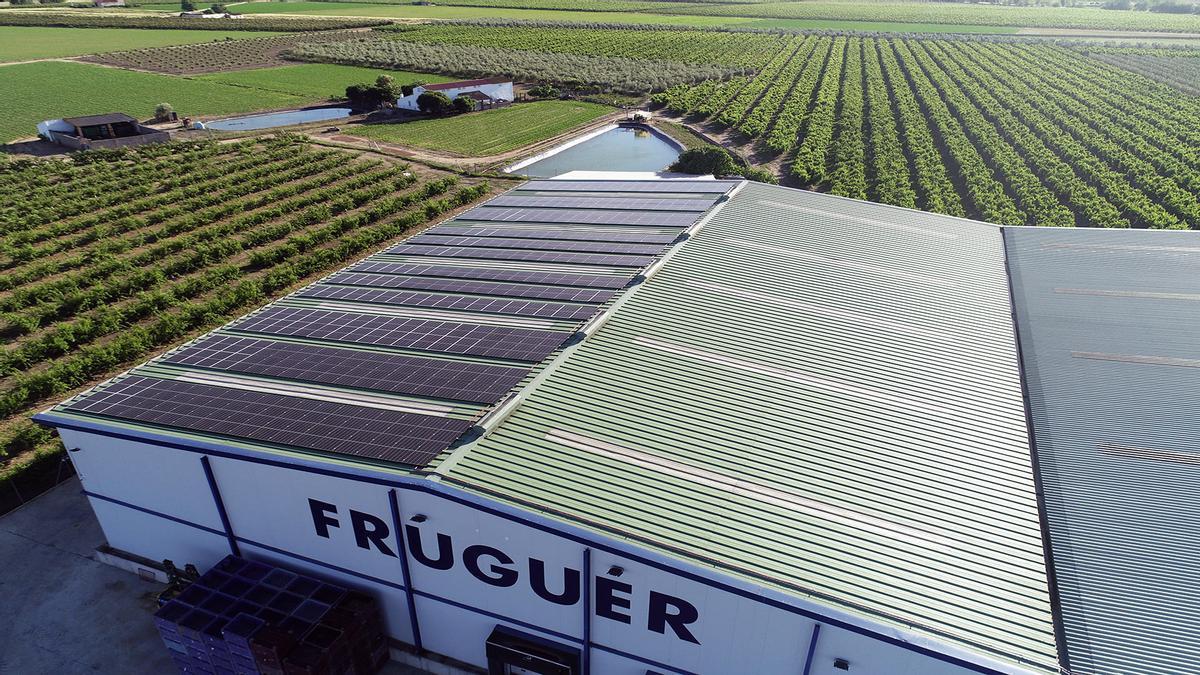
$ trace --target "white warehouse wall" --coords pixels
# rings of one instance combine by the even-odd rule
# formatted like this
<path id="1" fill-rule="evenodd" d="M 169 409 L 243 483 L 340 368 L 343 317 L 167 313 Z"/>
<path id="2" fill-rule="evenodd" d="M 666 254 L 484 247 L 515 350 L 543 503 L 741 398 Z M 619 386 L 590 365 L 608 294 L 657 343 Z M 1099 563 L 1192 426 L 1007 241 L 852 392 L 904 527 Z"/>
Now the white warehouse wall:
<path id="1" fill-rule="evenodd" d="M 430 481 L 329 464 L 288 467 L 259 463 L 245 450 L 231 448 L 207 453 L 60 427 L 77 470 L 111 546 L 146 558 L 209 566 L 231 551 L 201 460 L 206 455 L 238 546 L 243 556 L 285 565 L 371 592 L 382 600 L 390 637 L 409 644 L 415 643 L 401 554 L 408 563 L 423 648 L 485 669 L 484 642 L 498 622 L 578 649 L 584 642 L 588 616 L 591 674 L 643 675 L 647 672 L 845 675 L 833 666 L 835 657 L 849 660 L 852 675 L 944 675 L 973 672 L 1024 672 L 888 626 L 877 624 L 604 537 Z M 393 493 L 407 537 L 397 540 L 391 507 Z M 809 670 L 803 672 L 816 624 L 821 626 Z M 567 580 L 580 581 L 580 593 L 570 594 Z M 590 584 L 583 581 L 586 556 L 590 564 Z M 451 557 L 443 557 L 439 545 L 449 545 Z M 313 472 L 323 466 L 343 475 Z M 619 577 L 608 574 L 613 566 L 623 569 Z M 695 608 L 695 617 L 674 617 Z"/>

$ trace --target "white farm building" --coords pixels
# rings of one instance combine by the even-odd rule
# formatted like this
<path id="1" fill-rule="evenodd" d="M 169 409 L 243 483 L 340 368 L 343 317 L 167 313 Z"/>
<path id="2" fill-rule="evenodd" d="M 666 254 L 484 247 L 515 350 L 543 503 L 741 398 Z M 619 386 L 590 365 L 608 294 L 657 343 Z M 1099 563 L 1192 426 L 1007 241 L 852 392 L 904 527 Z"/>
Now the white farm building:
<path id="1" fill-rule="evenodd" d="M 422 93 L 440 91 L 452 100 L 459 96 L 468 95 L 479 102 L 479 107 L 485 109 L 508 104 L 514 100 L 513 81 L 503 78 L 487 78 L 416 86 L 410 95 L 397 99 L 397 108 L 409 110 L 419 110 L 417 102 Z"/>
<path id="2" fill-rule="evenodd" d="M 530 181 L 35 416 L 60 434 L 113 553 L 136 567 L 165 559 L 206 569 L 231 554 L 288 568 L 370 594 L 382 605 L 393 657 L 448 673 L 537 673 L 543 675 L 1170 675 L 1196 672 L 1200 653 L 1197 529 L 1200 307 L 1200 233 L 1168 231 L 1006 227 L 740 180 L 560 178 Z"/>

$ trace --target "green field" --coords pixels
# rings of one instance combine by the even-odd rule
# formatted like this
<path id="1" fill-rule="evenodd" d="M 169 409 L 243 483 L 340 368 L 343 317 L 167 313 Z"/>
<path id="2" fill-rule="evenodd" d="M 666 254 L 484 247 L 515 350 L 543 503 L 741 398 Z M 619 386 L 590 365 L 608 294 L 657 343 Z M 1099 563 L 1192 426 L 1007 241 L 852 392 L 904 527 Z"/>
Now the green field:
<path id="1" fill-rule="evenodd" d="M 505 18 L 520 20 L 660 24 L 700 27 L 774 28 L 795 30 L 808 29 L 923 32 L 957 32 L 991 34 L 1009 34 L 1017 32 L 1017 28 L 960 24 L 866 22 L 822 19 L 816 20 L 718 16 L 668 15 L 640 13 L 520 9 L 500 7 L 433 6 L 332 2 L 312 2 L 299 0 L 292 2 L 255 2 L 236 6 L 237 11 L 248 14 L 265 13 L 366 17 L 458 20 Z"/>
<path id="2" fill-rule="evenodd" d="M 453 79 L 436 75 L 403 71 L 396 71 L 326 64 L 305 64 L 298 65 L 228 72 L 199 76 L 195 79 L 299 96 L 314 100 L 342 96 L 347 86 L 358 83 L 372 82 L 380 75 L 389 74 L 400 84 L 422 81 L 428 83 L 446 82 Z"/>
<path id="3" fill-rule="evenodd" d="M 142 118 L 150 116 L 158 103 L 168 102 L 183 116 L 218 115 L 297 105 L 309 102 L 311 98 L 264 90 L 249 90 L 220 83 L 75 63 L 57 62 L 41 62 L 0 67 L 0 143 L 36 135 L 36 122 L 63 117 L 121 111 Z"/>
<path id="4" fill-rule="evenodd" d="M 38 59 L 66 57 L 120 50 L 209 42 L 230 38 L 237 39 L 275 35 L 280 33 L 235 31 L 179 30 L 88 28 L 24 27 L 0 26 L 0 63 Z"/>
<path id="5" fill-rule="evenodd" d="M 356 126 L 350 133 L 383 142 L 451 152 L 469 156 L 488 156 L 507 152 L 557 135 L 611 112 L 611 108 L 592 103 L 568 101 L 543 101 L 516 105 L 505 108 L 445 118 L 420 120 L 411 122 Z"/>

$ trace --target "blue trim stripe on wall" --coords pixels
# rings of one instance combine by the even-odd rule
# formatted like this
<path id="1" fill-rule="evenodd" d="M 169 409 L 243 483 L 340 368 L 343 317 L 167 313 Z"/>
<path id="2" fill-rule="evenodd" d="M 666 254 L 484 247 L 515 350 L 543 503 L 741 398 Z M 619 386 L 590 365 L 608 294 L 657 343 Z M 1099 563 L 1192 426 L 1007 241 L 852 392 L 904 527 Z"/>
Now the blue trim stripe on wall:
<path id="1" fill-rule="evenodd" d="M 573 527 L 565 523 L 555 527 L 526 516 L 507 512 L 497 507 L 497 503 L 457 488 L 422 478 L 406 477 L 389 479 L 370 474 L 342 471 L 307 465 L 301 460 L 290 462 L 234 452 L 227 446 L 196 439 L 192 445 L 181 443 L 170 437 L 133 429 L 120 432 L 93 422 L 61 417 L 52 412 L 34 415 L 34 421 L 42 425 L 96 434 L 112 438 L 154 444 L 159 446 L 338 478 L 421 492 L 453 502 L 566 539 L 585 546 L 590 546 L 722 591 L 853 633 L 861 635 L 974 672 L 992 675 L 1003 675 L 1007 672 L 993 668 L 919 644 L 863 626 L 800 607 L 679 568 L 634 551 L 620 548 L 605 541 L 564 529 Z"/>
<path id="2" fill-rule="evenodd" d="M 821 628 L 821 623 L 817 623 L 813 626 L 802 675 L 810 675 L 811 670 L 814 660 L 814 656 Z"/>

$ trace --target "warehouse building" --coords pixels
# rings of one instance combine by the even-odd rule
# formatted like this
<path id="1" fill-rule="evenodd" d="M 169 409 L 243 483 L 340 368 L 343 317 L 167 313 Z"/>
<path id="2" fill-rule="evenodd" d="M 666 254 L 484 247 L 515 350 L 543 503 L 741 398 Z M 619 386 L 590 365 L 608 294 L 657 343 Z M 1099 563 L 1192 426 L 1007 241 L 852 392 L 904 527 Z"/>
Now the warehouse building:
<path id="1" fill-rule="evenodd" d="M 559 180 L 534 180 L 42 413 L 39 422 L 58 428 L 111 547 L 130 559 L 209 565 L 230 553 L 289 566 L 369 591 L 382 599 L 396 657 L 506 673 L 759 673 L 933 675 L 944 673 L 1179 673 L 1199 662 L 1196 515 L 1196 392 L 1200 245 L 1194 233 L 1010 228 L 760 184 L 717 180 Z"/>

